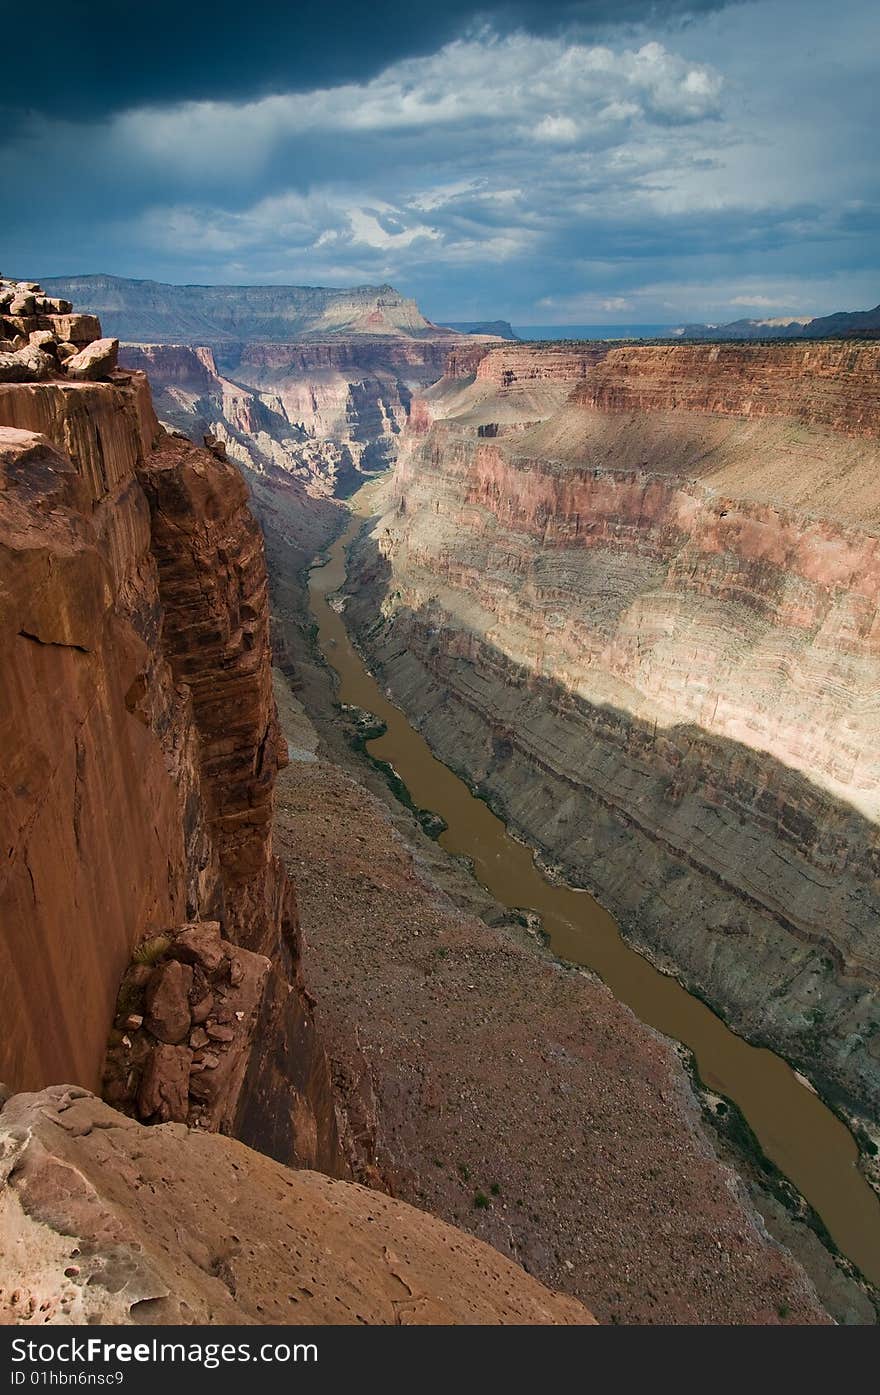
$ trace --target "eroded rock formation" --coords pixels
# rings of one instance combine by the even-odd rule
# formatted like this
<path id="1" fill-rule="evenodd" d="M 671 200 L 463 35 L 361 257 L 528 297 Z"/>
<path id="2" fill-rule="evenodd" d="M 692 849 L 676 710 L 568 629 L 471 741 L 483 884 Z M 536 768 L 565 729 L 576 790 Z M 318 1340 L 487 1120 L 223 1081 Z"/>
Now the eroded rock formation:
<path id="1" fill-rule="evenodd" d="M 58 1086 L 40 1093 L 13 1097 L 0 1114 L 0 1223 L 4 1260 L 0 1283 L 0 1323 L 225 1324 L 433 1324 L 472 1323 L 590 1324 L 593 1318 L 576 1300 L 548 1290 L 493 1249 L 434 1218 L 379 1193 L 304 1170 L 290 1170 L 232 1141 L 171 1123 L 147 1129 L 80 1089 Z"/>
<path id="2" fill-rule="evenodd" d="M 438 751 L 472 778 L 547 857 L 595 893 L 658 959 L 683 973 L 747 1033 L 781 1048 L 837 1100 L 873 1118 L 880 1093 L 880 1022 L 877 1018 L 880 753 L 878 746 L 880 523 L 877 344 L 594 346 L 578 364 L 565 366 L 556 349 L 492 349 L 463 377 L 445 377 L 417 408 L 384 515 L 361 550 L 351 614 L 398 700 L 417 716 Z"/>

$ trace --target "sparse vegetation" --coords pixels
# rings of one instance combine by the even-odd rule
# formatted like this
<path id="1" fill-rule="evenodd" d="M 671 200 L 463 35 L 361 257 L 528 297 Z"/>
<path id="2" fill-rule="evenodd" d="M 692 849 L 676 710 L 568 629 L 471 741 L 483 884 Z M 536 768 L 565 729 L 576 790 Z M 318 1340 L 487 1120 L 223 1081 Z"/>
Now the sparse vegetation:
<path id="1" fill-rule="evenodd" d="M 141 942 L 134 951 L 132 957 L 133 962 L 151 966 L 156 964 L 164 957 L 171 945 L 171 940 L 169 936 L 160 934 L 149 938 Z"/>

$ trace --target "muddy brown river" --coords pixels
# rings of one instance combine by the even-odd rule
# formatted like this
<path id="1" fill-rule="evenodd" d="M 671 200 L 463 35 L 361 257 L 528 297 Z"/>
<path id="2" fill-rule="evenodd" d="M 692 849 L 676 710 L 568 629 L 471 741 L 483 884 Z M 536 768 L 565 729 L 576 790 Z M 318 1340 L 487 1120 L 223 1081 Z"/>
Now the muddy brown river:
<path id="1" fill-rule="evenodd" d="M 438 813 L 448 825 L 439 842 L 449 853 L 466 855 L 472 861 L 475 876 L 497 901 L 510 907 L 531 909 L 540 915 L 555 952 L 596 972 L 620 1001 L 628 1005 L 643 1022 L 686 1045 L 693 1052 L 701 1078 L 710 1089 L 737 1103 L 766 1153 L 816 1210 L 842 1253 L 854 1261 L 871 1281 L 880 1286 L 880 1200 L 859 1171 L 857 1146 L 851 1133 L 783 1059 L 766 1049 L 751 1046 L 673 978 L 661 972 L 622 939 L 614 919 L 586 892 L 552 882 L 542 873 L 529 849 L 509 834 L 504 823 L 446 766 L 438 760 L 401 710 L 387 698 L 351 642 L 341 615 L 327 601 L 345 582 L 345 548 L 364 523 L 358 515 L 333 546 L 327 564 L 311 570 L 309 596 L 323 654 L 339 677 L 339 699 L 376 715 L 386 726 L 385 734 L 369 742 L 370 754 L 392 765 L 418 807 Z"/>

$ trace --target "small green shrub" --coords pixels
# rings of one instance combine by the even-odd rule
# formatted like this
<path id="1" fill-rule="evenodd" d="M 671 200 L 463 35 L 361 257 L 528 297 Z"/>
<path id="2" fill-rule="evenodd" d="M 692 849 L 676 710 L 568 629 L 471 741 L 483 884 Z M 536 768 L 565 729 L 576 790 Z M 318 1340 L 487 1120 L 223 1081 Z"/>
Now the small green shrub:
<path id="1" fill-rule="evenodd" d="M 169 936 L 160 934 L 147 939 L 141 942 L 134 951 L 132 957 L 133 962 L 151 966 L 156 964 L 164 957 L 171 945 L 171 940 Z"/>

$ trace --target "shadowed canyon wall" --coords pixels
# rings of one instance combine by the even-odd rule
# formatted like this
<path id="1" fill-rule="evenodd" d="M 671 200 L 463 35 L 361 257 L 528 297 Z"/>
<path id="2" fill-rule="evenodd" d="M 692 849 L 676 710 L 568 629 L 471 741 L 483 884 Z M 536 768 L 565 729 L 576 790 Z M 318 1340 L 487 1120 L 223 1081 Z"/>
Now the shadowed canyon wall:
<path id="1" fill-rule="evenodd" d="M 879 345 L 867 342 L 763 345 L 588 346 L 567 361 L 562 348 L 506 347 L 460 363 L 417 403 L 383 514 L 358 549 L 349 610 L 394 696 L 414 715 L 440 754 L 465 772 L 548 859 L 599 896 L 630 935 L 714 1002 L 741 1030 L 784 1051 L 836 1100 L 875 1119 L 880 1070 L 877 986 L 880 973 L 880 744 L 880 488 Z"/>
<path id="2" fill-rule="evenodd" d="M 237 1084 L 223 1097 L 225 1127 L 289 1160 L 339 1171 L 340 1161 L 329 1073 L 299 969 L 299 931 L 292 888 L 272 851 L 271 821 L 276 770 L 286 758 L 272 693 L 266 570 L 261 539 L 237 468 L 208 451 L 166 436 L 157 425 L 145 377 L 115 372 L 102 382 L 70 382 L 56 373 L 45 382 L 0 384 L 0 601 L 2 605 L 2 869 L 0 909 L 4 1009 L 0 1077 L 14 1088 L 36 1088 L 62 1079 L 97 1088 L 119 983 L 134 947 L 146 937 L 196 921 L 219 922 L 253 984 L 253 1019 L 228 1034 Z M 190 1048 L 172 1046 L 171 1065 L 192 1064 Z"/>

